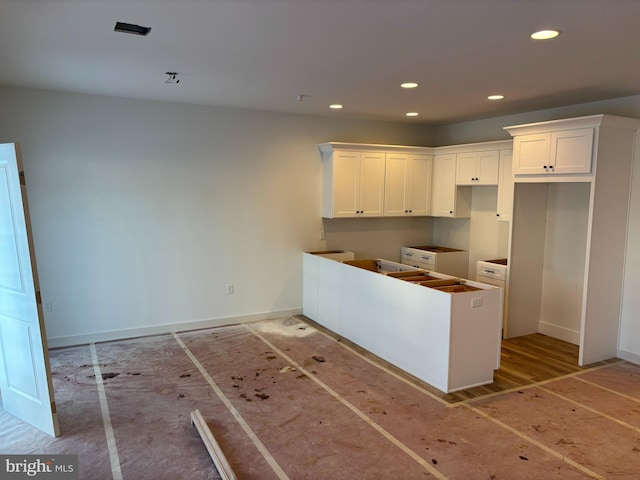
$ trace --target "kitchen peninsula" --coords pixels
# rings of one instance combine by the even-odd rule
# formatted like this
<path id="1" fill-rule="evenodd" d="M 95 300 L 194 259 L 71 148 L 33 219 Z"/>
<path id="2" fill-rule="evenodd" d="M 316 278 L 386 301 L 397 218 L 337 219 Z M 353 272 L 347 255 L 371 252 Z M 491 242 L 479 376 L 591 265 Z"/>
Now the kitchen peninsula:
<path id="1" fill-rule="evenodd" d="M 375 265 L 376 261 L 337 261 L 317 254 L 303 253 L 303 314 L 309 318 L 440 390 L 447 393 L 493 382 L 493 371 L 499 367 L 501 333 L 500 288 L 422 269 L 392 273 L 381 271 L 367 264 Z"/>

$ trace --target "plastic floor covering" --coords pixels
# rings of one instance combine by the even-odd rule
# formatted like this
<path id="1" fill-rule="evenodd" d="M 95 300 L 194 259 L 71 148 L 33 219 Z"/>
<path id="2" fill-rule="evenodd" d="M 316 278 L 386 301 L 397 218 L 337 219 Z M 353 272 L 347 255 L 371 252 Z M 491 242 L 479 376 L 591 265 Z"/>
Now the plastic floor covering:
<path id="1" fill-rule="evenodd" d="M 190 421 L 190 412 L 199 408 L 239 479 L 465 479 L 517 479 L 640 478 L 640 366 L 621 361 L 519 389 L 449 405 L 425 388 L 294 317 L 249 324 L 51 350 L 51 364 L 62 437 L 54 439 L 0 410 L 0 454 L 78 454 L 80 479 L 215 479 L 220 477 L 201 439 Z M 95 357 L 102 382 L 96 380 Z"/>

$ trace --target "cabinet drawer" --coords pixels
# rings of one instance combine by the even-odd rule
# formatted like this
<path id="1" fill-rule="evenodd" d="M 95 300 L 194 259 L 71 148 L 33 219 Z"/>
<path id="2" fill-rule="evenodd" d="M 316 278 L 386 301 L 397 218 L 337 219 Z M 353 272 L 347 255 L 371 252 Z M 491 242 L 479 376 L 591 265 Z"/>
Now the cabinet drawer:
<path id="1" fill-rule="evenodd" d="M 477 276 L 488 277 L 497 280 L 505 280 L 506 274 L 506 269 L 502 268 L 493 267 L 488 265 L 477 264 Z"/>
<path id="2" fill-rule="evenodd" d="M 420 268 L 433 269 L 435 268 L 436 260 L 436 253 L 411 248 L 403 247 L 401 253 L 402 263 L 410 265 L 414 265 Z"/>

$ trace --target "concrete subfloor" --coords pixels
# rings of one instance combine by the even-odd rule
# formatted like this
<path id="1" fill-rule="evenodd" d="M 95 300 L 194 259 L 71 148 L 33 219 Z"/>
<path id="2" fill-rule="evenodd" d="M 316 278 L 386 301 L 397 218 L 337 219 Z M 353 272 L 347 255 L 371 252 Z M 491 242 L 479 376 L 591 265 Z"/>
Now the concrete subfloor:
<path id="1" fill-rule="evenodd" d="M 190 423 L 190 412 L 199 408 L 239 479 L 497 479 L 640 478 L 640 367 L 626 362 L 615 362 L 525 387 L 453 403 L 445 401 L 426 387 L 294 317 L 249 324 L 51 350 L 51 364 L 62 436 L 54 439 L 0 410 L 0 454 L 79 454 L 80 479 L 213 479 L 220 478 L 195 428 Z M 97 359 L 102 381 L 95 376 L 93 360 Z"/>

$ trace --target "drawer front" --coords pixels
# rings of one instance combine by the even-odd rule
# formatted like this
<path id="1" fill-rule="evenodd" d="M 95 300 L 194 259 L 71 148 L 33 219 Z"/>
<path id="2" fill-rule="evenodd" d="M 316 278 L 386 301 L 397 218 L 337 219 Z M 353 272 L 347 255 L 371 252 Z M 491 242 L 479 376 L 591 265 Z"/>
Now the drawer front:
<path id="1" fill-rule="evenodd" d="M 498 280 L 505 280 L 506 274 L 506 270 L 502 268 L 494 267 L 490 265 L 482 264 L 478 264 L 476 275 L 479 276 L 492 278 Z"/>
<path id="2" fill-rule="evenodd" d="M 436 258 L 436 253 L 427 252 L 420 250 L 411 248 L 403 247 L 401 254 L 402 259 L 432 264 L 435 264 Z"/>
<path id="3" fill-rule="evenodd" d="M 408 265 L 412 267 L 413 267 L 430 271 L 435 271 L 435 265 L 418 261 L 417 261 L 410 259 L 403 258 L 402 260 L 402 264 Z"/>

